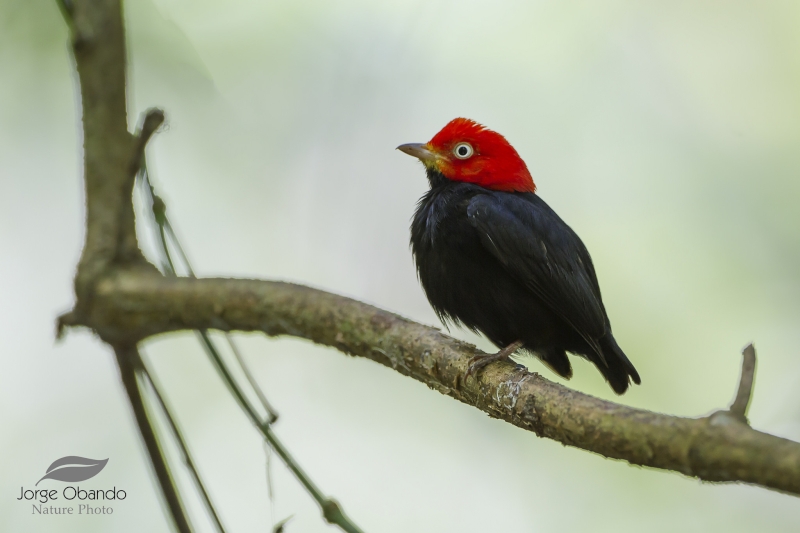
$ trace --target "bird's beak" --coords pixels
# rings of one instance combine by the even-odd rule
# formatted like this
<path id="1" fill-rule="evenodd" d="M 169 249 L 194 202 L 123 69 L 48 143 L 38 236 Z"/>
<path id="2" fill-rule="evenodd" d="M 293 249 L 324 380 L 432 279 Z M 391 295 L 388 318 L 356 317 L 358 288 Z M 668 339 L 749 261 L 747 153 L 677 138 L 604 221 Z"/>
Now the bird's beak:
<path id="1" fill-rule="evenodd" d="M 397 149 L 407 154 L 415 157 L 421 160 L 426 166 L 435 163 L 439 156 L 434 152 L 430 150 L 426 144 L 416 143 L 410 143 L 398 146 Z"/>

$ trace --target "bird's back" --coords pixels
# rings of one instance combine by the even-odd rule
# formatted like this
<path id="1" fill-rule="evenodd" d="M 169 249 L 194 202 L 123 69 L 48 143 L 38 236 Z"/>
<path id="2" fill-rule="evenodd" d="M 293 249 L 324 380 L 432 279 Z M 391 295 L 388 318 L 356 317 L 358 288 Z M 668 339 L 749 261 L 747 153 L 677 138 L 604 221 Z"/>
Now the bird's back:
<path id="1" fill-rule="evenodd" d="M 430 176 L 432 188 L 419 202 L 411 227 L 411 244 L 420 281 L 433 308 L 444 322 L 450 321 L 484 333 L 495 344 L 502 347 L 519 340 L 561 376 L 571 377 L 571 366 L 565 351 L 582 355 L 595 363 L 617 393 L 627 390 L 629 375 L 637 384 L 640 377 L 613 338 L 590 256 L 576 234 L 536 194 L 493 191 L 468 183 L 458 183 Z"/>

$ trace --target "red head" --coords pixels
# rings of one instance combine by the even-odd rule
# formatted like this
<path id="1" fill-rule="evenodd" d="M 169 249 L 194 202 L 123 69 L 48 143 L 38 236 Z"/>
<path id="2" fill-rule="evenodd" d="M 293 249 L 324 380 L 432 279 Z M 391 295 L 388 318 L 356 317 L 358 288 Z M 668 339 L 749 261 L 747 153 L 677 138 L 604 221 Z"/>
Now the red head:
<path id="1" fill-rule="evenodd" d="M 397 148 L 418 158 L 428 167 L 437 171 L 450 180 L 473 183 L 492 190 L 520 192 L 534 192 L 536 187 L 526 165 L 519 155 L 503 136 L 469 119 L 457 118 L 450 122 L 426 144 L 406 144 Z"/>

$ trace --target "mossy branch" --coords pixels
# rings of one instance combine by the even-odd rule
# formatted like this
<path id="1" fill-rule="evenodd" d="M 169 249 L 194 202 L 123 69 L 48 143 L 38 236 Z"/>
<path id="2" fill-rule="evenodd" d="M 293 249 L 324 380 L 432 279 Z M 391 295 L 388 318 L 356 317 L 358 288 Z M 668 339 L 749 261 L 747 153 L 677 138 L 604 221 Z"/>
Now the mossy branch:
<path id="1" fill-rule="evenodd" d="M 556 441 L 634 464 L 675 471 L 707 481 L 746 482 L 800 495 L 800 443 L 756 431 L 742 421 L 739 413 L 724 409 L 706 418 L 683 418 L 631 408 L 583 394 L 505 363 L 494 363 L 481 372 L 478 379 L 463 380 L 470 358 L 480 351 L 434 329 L 358 301 L 300 285 L 268 281 L 236 279 L 170 279 L 133 272 L 121 272 L 98 283 L 89 325 L 119 343 L 167 332 L 191 329 L 216 329 L 224 331 L 260 331 L 270 336 L 287 335 L 305 338 L 352 355 L 366 357 L 416 379 L 437 390 L 498 418 Z M 749 358 L 745 358 L 745 374 L 749 373 Z"/>

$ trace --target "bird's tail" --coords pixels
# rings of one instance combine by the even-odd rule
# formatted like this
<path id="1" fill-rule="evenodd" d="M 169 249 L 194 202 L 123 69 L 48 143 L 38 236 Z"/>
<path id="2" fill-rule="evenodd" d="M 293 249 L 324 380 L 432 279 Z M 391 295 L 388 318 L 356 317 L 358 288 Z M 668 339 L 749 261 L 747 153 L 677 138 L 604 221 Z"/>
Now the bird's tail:
<path id="1" fill-rule="evenodd" d="M 631 381 L 637 385 L 641 383 L 640 377 L 633 365 L 619 346 L 610 331 L 606 335 L 599 340 L 599 346 L 607 363 L 607 366 L 600 361 L 594 361 L 598 368 L 615 392 L 621 395 L 627 390 Z"/>

